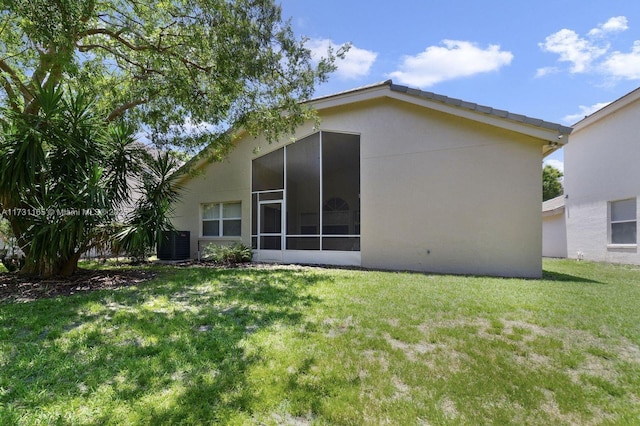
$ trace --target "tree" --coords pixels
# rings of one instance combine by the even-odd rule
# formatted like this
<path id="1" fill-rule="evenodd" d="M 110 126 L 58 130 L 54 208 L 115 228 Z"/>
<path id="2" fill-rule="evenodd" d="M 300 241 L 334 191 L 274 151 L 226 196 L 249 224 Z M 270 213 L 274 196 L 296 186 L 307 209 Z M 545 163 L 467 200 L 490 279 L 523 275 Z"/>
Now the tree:
<path id="1" fill-rule="evenodd" d="M 3 206 L 10 206 L 4 213 L 26 257 L 23 272 L 41 275 L 69 275 L 75 272 L 80 255 L 95 245 L 108 240 L 120 207 L 130 200 L 128 180 L 135 177 L 141 166 L 141 155 L 133 137 L 133 129 L 122 123 L 105 126 L 103 117 L 95 113 L 90 99 L 82 94 L 65 96 L 60 88 L 43 88 L 35 94 L 32 102 L 39 105 L 32 115 L 5 109 L 0 143 L 0 201 Z"/>
<path id="2" fill-rule="evenodd" d="M 4 102 L 14 110 L 32 113 L 38 106 L 32 100 L 39 87 L 56 87 L 62 81 L 95 95 L 100 109 L 107 112 L 107 121 L 125 118 L 146 126 L 150 131 L 171 136 L 172 142 L 197 148 L 211 141 L 231 123 L 236 123 L 248 130 L 262 130 L 274 137 L 284 131 L 291 131 L 310 112 L 299 101 L 311 97 L 316 83 L 326 80 L 328 73 L 334 70 L 332 51 L 315 66 L 303 40 L 295 40 L 290 24 L 282 22 L 280 7 L 271 0 L 170 0 L 163 1 L 110 0 L 1 0 L 3 7 L 0 17 L 0 84 L 4 91 Z M 184 132 L 204 123 L 207 132 Z"/>
<path id="3" fill-rule="evenodd" d="M 561 178 L 563 177 L 563 173 L 559 170 L 550 165 L 546 164 L 543 169 L 543 201 L 551 199 L 563 194 L 563 188 Z"/>
<path id="4" fill-rule="evenodd" d="M 144 129 L 154 135 L 154 140 L 194 150 L 212 143 L 218 158 L 232 148 L 231 134 L 226 131 L 232 123 L 253 134 L 264 132 L 270 141 L 292 131 L 304 120 L 313 117 L 313 112 L 301 102 L 311 97 L 316 84 L 325 80 L 334 67 L 335 52 L 327 51 L 327 58 L 314 62 L 303 40 L 296 40 L 289 23 L 282 22 L 281 11 L 273 0 L 58 0 L 0 0 L 0 100 L 5 107 L 3 149 L 8 149 L 18 162 L 3 170 L 4 181 L 0 186 L 0 209 L 7 211 L 45 207 L 73 209 L 79 200 L 71 196 L 81 194 L 94 197 L 95 205 L 109 207 L 125 196 L 127 189 L 121 186 L 129 162 L 123 150 L 121 169 L 104 168 L 105 132 L 123 143 L 132 137 L 131 128 Z M 73 271 L 75 257 L 83 246 L 73 233 L 89 232 L 70 225 L 36 228 L 33 222 L 11 215 L 8 219 L 29 260 L 26 270 L 42 274 Z M 59 196 L 47 186 L 60 187 L 64 182 L 46 178 L 65 179 L 82 163 L 84 180 L 72 181 L 78 193 Z M 76 143 L 95 145 L 100 155 L 81 154 L 73 148 Z M 111 193 L 101 186 L 106 174 L 112 173 L 118 184 Z M 82 132 L 90 129 L 90 134 L 76 140 L 64 137 L 64 132 Z M 60 118 L 70 114 L 79 127 L 71 128 Z M 30 184 L 35 184 L 41 194 L 30 200 Z M 76 113 L 92 116 L 88 125 Z M 68 99 L 61 96 L 61 84 L 69 93 Z M 63 245 L 71 257 L 67 259 L 60 249 Z M 97 120 L 106 128 L 99 132 Z M 92 111 L 77 107 L 91 105 Z"/>
<path id="5" fill-rule="evenodd" d="M 141 196 L 136 202 L 135 209 L 130 213 L 122 230 L 116 235 L 118 246 L 137 261 L 147 259 L 148 251 L 162 242 L 163 232 L 173 230 L 173 226 L 169 219 L 173 210 L 173 204 L 179 200 L 181 188 L 178 181 L 181 176 L 175 172 L 178 167 L 179 163 L 169 152 L 164 152 L 153 158 L 147 154 L 147 167 L 141 172 Z"/>

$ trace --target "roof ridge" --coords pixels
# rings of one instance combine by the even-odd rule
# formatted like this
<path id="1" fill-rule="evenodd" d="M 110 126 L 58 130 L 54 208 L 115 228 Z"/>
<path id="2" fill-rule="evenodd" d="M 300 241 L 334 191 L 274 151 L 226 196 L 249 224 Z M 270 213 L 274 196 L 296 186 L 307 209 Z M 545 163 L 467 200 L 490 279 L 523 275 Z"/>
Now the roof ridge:
<path id="1" fill-rule="evenodd" d="M 562 133 L 570 133 L 573 128 L 556 123 L 540 119 L 531 117 L 521 114 L 512 113 L 506 110 L 497 109 L 492 107 L 462 100 L 458 98 L 454 98 L 419 89 L 411 88 L 407 86 L 395 84 L 389 80 L 389 85 L 391 90 L 397 92 L 419 97 L 439 102 L 456 107 L 465 109 L 480 113 L 496 116 L 500 118 L 505 118 L 513 121 L 525 123 L 536 127 L 540 127 L 558 131 Z"/>
<path id="2" fill-rule="evenodd" d="M 549 130 L 557 131 L 561 134 L 570 134 L 574 128 L 560 124 L 503 110 L 480 104 L 442 95 L 432 92 L 397 84 L 390 79 L 374 83 L 343 91 L 310 99 L 306 102 L 312 103 L 336 97 L 353 94 L 364 91 L 388 86 L 391 91 L 429 100 L 435 102 L 439 102 L 446 105 L 474 112 L 480 114 L 484 114 L 524 124 Z"/>

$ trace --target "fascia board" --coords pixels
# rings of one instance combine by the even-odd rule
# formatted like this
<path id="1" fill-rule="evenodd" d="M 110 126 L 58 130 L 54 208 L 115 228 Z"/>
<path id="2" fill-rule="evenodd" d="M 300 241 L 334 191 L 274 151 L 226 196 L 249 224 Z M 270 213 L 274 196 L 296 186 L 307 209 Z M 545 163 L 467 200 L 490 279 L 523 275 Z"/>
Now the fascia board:
<path id="1" fill-rule="evenodd" d="M 553 130 L 517 122 L 515 120 L 506 118 L 508 114 L 505 110 L 504 115 L 505 119 L 496 114 L 497 110 L 493 110 L 493 114 L 485 113 L 431 100 L 415 96 L 409 96 L 397 92 L 389 91 L 386 95 L 391 98 L 410 103 L 441 112 L 512 131 L 539 139 L 543 141 L 556 143 L 559 145 L 563 145 L 567 143 L 567 139 L 566 134 L 562 133 L 557 130 Z M 516 115 L 512 114 L 512 116 L 519 117 Z M 559 138 L 562 134 L 563 138 Z"/>
<path id="2" fill-rule="evenodd" d="M 629 105 L 636 102 L 640 99 L 640 88 L 635 90 L 620 98 L 574 124 L 574 134 L 595 123 L 603 119 L 604 119 Z"/>

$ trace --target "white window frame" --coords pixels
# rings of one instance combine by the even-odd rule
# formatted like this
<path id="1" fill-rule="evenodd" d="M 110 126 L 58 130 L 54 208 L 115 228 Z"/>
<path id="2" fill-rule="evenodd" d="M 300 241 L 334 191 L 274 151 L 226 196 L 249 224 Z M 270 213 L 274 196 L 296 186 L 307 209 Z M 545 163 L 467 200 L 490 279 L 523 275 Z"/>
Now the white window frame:
<path id="1" fill-rule="evenodd" d="M 637 203 L 636 198 L 630 199 L 625 199 L 610 201 L 608 204 L 608 232 L 609 236 L 608 241 L 609 242 L 608 246 L 614 248 L 637 247 L 637 207 L 636 203 L 635 217 L 631 219 L 618 220 L 614 221 L 612 218 L 612 210 L 613 204 L 619 202 L 628 201 L 632 200 Z M 636 223 L 636 228 L 635 243 L 617 243 L 613 242 L 613 234 L 612 225 L 622 223 Z"/>
<path id="2" fill-rule="evenodd" d="M 202 203 L 200 206 L 200 237 L 205 238 L 218 239 L 222 238 L 235 239 L 241 237 L 242 231 L 242 218 L 241 214 L 242 210 L 242 203 L 239 201 L 232 201 L 228 202 L 214 202 Z M 240 233 L 237 235 L 224 235 L 224 221 L 240 221 Z M 240 208 L 240 216 L 236 217 L 223 217 L 224 205 L 228 206 L 236 203 Z M 218 231 L 218 235 L 204 235 L 204 222 L 213 222 L 215 221 L 219 222 Z M 218 205 L 218 219 L 206 219 L 203 217 L 203 213 L 206 206 L 211 206 L 214 205 Z"/>

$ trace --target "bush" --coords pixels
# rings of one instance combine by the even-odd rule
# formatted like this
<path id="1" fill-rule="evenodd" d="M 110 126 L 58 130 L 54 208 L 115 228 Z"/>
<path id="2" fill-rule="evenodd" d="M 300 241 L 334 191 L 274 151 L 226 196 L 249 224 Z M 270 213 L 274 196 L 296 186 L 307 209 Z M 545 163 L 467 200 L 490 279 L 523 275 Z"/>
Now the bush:
<path id="1" fill-rule="evenodd" d="M 228 246 L 210 244 L 205 247 L 203 251 L 203 260 L 218 264 L 222 264 L 226 265 L 243 263 L 252 261 L 252 251 L 250 247 L 240 243 L 238 243 Z"/>
<path id="2" fill-rule="evenodd" d="M 24 255 L 18 254 L 7 255 L 8 250 L 6 248 L 0 250 L 0 260 L 3 266 L 10 272 L 14 272 L 21 269 L 25 263 L 25 259 Z"/>
<path id="3" fill-rule="evenodd" d="M 10 272 L 14 272 L 20 270 L 24 266 L 25 262 L 25 256 L 15 256 L 13 257 L 3 257 L 1 261 L 4 267 Z"/>

